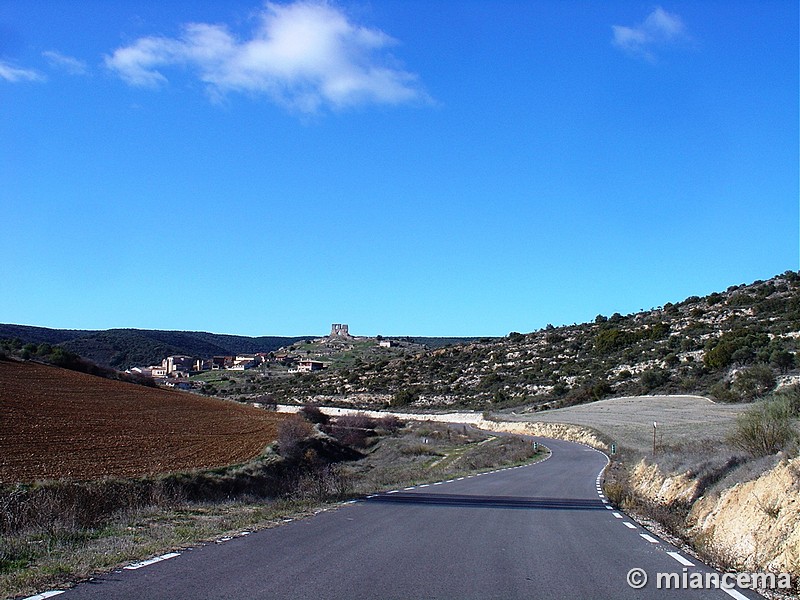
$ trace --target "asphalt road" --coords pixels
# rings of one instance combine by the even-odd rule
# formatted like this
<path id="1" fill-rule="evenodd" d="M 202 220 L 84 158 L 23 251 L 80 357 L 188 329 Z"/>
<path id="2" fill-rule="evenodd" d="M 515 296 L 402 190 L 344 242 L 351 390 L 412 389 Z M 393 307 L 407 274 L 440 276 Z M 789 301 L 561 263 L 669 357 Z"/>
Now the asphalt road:
<path id="1" fill-rule="evenodd" d="M 598 491 L 598 478 L 607 461 L 604 454 L 574 443 L 541 439 L 552 451 L 552 457 L 538 464 L 377 495 L 309 518 L 227 541 L 183 551 L 177 556 L 136 569 L 116 571 L 66 591 L 59 599 L 126 599 L 134 600 L 183 599 L 462 599 L 479 598 L 526 599 L 731 598 L 731 594 L 718 590 L 656 589 L 657 573 L 675 573 L 681 578 L 712 571 L 608 506 Z M 651 581 L 642 589 L 632 589 L 625 580 L 629 570 L 644 569 Z M 759 598 L 752 591 L 735 597 Z"/>

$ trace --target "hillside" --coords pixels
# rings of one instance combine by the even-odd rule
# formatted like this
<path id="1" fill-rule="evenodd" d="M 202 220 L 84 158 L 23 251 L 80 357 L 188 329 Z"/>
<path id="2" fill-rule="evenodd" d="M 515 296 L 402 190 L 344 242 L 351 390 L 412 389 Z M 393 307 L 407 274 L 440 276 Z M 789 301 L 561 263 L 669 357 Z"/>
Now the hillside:
<path id="1" fill-rule="evenodd" d="M 141 475 L 226 465 L 249 460 L 276 439 L 276 425 L 281 416 L 240 404 L 183 393 L 143 387 L 31 362 L 0 360 L 0 413 L 0 483 L 27 482 L 53 478 L 76 479 Z"/>
<path id="2" fill-rule="evenodd" d="M 132 366 L 157 364 L 168 355 L 184 355 L 202 357 L 270 352 L 294 342 L 312 338 L 309 336 L 288 337 L 272 336 L 253 337 L 199 332 L 128 329 L 114 329 L 99 331 L 53 329 L 20 325 L 0 324 L 0 339 L 18 339 L 25 343 L 40 343 L 57 344 L 72 352 L 101 365 L 123 370 Z"/>
<path id="3" fill-rule="evenodd" d="M 19 340 L 20 344 L 43 344 L 58 345 L 71 352 L 102 366 L 122 370 L 135 366 L 158 364 L 166 357 L 172 355 L 186 355 L 201 358 L 272 352 L 284 347 L 314 339 L 317 336 L 264 336 L 254 337 L 203 332 L 130 329 L 88 330 L 66 330 L 10 324 L 0 324 L 0 340 Z M 475 340 L 468 337 L 424 337 L 420 338 L 401 338 L 422 348 L 435 349 L 449 345 Z"/>
<path id="4" fill-rule="evenodd" d="M 379 408 L 388 404 L 439 407 L 455 406 L 494 410 L 526 404 L 532 410 L 577 404 L 606 397 L 657 393 L 704 394 L 728 401 L 750 400 L 773 387 L 778 379 L 798 374 L 797 353 L 800 334 L 800 275 L 790 271 L 766 281 L 731 287 L 724 291 L 629 315 L 598 315 L 594 322 L 561 327 L 552 327 L 526 334 L 513 332 L 504 338 L 455 345 L 438 349 L 366 359 L 338 365 L 323 371 L 286 377 L 267 373 L 247 373 L 246 383 L 229 395 L 243 399 L 254 394 L 270 394 L 279 402 L 314 402 Z M 215 393 L 212 384 L 205 391 Z"/>

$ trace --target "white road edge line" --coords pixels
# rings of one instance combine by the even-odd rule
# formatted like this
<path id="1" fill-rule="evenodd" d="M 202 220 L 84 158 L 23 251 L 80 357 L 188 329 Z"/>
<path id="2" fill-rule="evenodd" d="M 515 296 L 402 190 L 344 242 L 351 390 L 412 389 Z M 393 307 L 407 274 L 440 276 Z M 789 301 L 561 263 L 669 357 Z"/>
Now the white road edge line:
<path id="1" fill-rule="evenodd" d="M 132 564 L 124 567 L 124 569 L 129 570 L 134 570 L 138 569 L 166 560 L 179 556 L 181 553 L 173 552 L 161 556 L 155 557 L 151 559 L 137 563 Z"/>
<path id="2" fill-rule="evenodd" d="M 667 554 L 680 563 L 685 566 L 695 566 L 693 563 L 684 557 L 680 553 L 672 551 L 674 552 L 667 552 Z"/>
<path id="3" fill-rule="evenodd" d="M 620 513 L 616 512 L 615 512 L 613 513 L 612 513 L 615 518 L 622 519 L 623 517 Z"/>
<path id="4" fill-rule="evenodd" d="M 43 600 L 47 598 L 61 594 L 65 592 L 65 590 L 53 590 L 25 598 L 22 600 Z"/>
<path id="5" fill-rule="evenodd" d="M 631 529 L 635 529 L 637 528 L 636 525 L 633 524 L 629 522 L 624 522 L 623 524 L 627 527 Z"/>
<path id="6" fill-rule="evenodd" d="M 640 534 L 641 537 L 647 541 L 651 543 L 659 543 L 659 540 L 647 534 Z"/>

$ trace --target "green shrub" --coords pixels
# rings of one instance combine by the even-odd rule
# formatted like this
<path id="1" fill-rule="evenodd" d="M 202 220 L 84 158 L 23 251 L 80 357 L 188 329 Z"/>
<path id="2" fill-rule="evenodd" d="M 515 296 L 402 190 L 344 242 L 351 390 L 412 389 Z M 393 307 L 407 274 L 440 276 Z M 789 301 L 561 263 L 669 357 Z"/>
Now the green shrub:
<path id="1" fill-rule="evenodd" d="M 391 405 L 394 406 L 406 406 L 411 404 L 418 398 L 418 394 L 414 388 L 403 388 L 395 393 L 392 398 Z"/>
<path id="2" fill-rule="evenodd" d="M 796 406 L 788 396 L 779 396 L 770 399 L 752 408 L 738 417 L 736 423 L 734 431 L 729 438 L 730 443 L 755 457 L 767 456 L 775 454 L 786 447 L 796 439 L 797 435 L 792 422 L 793 417 L 796 416 Z"/>
<path id="3" fill-rule="evenodd" d="M 743 370 L 738 373 L 731 386 L 733 393 L 741 400 L 750 401 L 763 396 L 774 388 L 776 384 L 776 378 L 771 368 L 768 365 L 758 364 Z"/>

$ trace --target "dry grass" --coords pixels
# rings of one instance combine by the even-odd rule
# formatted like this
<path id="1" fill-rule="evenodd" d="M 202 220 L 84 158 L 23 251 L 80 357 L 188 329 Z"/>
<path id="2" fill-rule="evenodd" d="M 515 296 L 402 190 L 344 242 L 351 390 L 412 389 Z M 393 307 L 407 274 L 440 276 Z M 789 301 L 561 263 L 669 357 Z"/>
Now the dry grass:
<path id="1" fill-rule="evenodd" d="M 172 508 L 156 507 L 123 513 L 103 527 L 81 531 L 32 532 L 0 540 L 0 556 L 16 556 L 17 564 L 7 563 L 0 571 L 0 597 L 4 598 L 35 593 L 49 587 L 60 587 L 69 582 L 84 579 L 93 574 L 162 553 L 254 529 L 280 525 L 286 517 L 296 517 L 312 513 L 315 502 L 299 500 L 273 500 L 255 504 L 237 501 L 220 503 L 201 503 Z"/>
<path id="2" fill-rule="evenodd" d="M 704 398 L 692 396 L 639 396 L 604 400 L 588 404 L 536 413 L 503 415 L 502 418 L 515 421 L 571 424 L 593 429 L 612 442 L 641 454 L 653 453 L 653 421 L 658 423 L 656 441 L 658 447 L 678 447 L 704 440 L 723 442 L 729 434 L 735 424 L 737 416 L 747 408 L 740 405 L 716 404 Z"/>
<path id="3" fill-rule="evenodd" d="M 343 470 L 351 474 L 355 491 L 365 494 L 398 486 L 429 482 L 477 471 L 516 464 L 545 456 L 544 451 L 535 454 L 530 443 L 508 436 L 494 436 L 461 426 L 427 422 L 419 423 L 412 422 L 395 435 L 383 437 L 370 449 L 365 459 L 343 466 Z"/>

